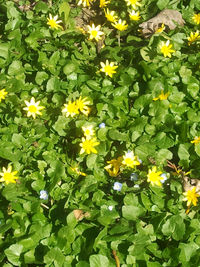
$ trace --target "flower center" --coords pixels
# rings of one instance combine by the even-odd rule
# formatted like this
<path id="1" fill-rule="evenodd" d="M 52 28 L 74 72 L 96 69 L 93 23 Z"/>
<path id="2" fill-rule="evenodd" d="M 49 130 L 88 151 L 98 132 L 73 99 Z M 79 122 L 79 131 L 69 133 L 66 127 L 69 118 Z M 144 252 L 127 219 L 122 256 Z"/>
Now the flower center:
<path id="1" fill-rule="evenodd" d="M 85 142 L 84 140 L 83 147 L 85 150 L 90 150 L 92 146 L 92 144 L 90 140 L 86 140 Z"/>
<path id="2" fill-rule="evenodd" d="M 93 37 L 96 37 L 98 33 L 96 30 L 92 30 L 91 33 Z"/>
<path id="3" fill-rule="evenodd" d="M 104 69 L 106 73 L 112 73 L 113 70 L 111 66 L 107 65 L 109 66 L 105 66 Z"/>
<path id="4" fill-rule="evenodd" d="M 34 113 L 38 112 L 37 111 L 37 107 L 34 105 L 30 105 L 29 108 L 29 112 Z"/>
<path id="5" fill-rule="evenodd" d="M 85 135 L 91 135 L 91 133 L 89 129 L 88 128 L 85 132 Z"/>
<path id="6" fill-rule="evenodd" d="M 71 113 L 77 113 L 77 107 L 72 103 L 73 104 L 69 104 L 67 108 L 68 112 Z"/>
<path id="7" fill-rule="evenodd" d="M 55 28 L 57 25 L 56 21 L 54 20 L 49 20 L 49 23 L 52 28 Z"/>
<path id="8" fill-rule="evenodd" d="M 151 173 L 149 177 L 149 179 L 153 182 L 159 181 L 160 180 L 160 176 L 155 173 Z"/>
<path id="9" fill-rule="evenodd" d="M 169 49 L 167 46 L 163 46 L 162 49 L 163 54 L 164 53 L 168 53 Z"/>
<path id="10" fill-rule="evenodd" d="M 108 15 L 106 16 L 108 21 L 114 22 L 115 20 L 114 16 L 110 14 L 106 14 Z"/>
<path id="11" fill-rule="evenodd" d="M 10 173 L 4 173 L 4 176 L 3 177 L 5 181 L 8 181 L 9 179 L 9 181 L 13 179 L 13 175 Z"/>
<path id="12" fill-rule="evenodd" d="M 130 158 L 126 158 L 125 161 L 126 166 L 127 165 L 131 165 L 132 163 L 132 159 Z"/>

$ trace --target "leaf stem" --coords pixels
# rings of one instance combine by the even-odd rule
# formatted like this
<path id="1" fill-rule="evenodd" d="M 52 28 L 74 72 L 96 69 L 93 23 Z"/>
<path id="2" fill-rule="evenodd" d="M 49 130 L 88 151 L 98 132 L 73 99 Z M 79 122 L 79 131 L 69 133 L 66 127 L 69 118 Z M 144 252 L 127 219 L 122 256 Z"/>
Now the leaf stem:
<path id="1" fill-rule="evenodd" d="M 120 267 L 120 262 L 115 250 L 112 250 L 112 253 L 114 257 L 116 263 L 116 267 Z"/>

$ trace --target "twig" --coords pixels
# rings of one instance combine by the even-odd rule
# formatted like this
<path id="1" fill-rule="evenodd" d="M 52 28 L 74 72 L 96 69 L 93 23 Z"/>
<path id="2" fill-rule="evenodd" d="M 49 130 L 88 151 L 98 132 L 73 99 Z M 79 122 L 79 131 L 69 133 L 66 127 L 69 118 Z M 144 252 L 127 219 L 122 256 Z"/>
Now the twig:
<path id="1" fill-rule="evenodd" d="M 48 209 L 50 208 L 46 205 L 42 203 L 41 202 L 41 206 L 42 206 L 47 209 Z"/>
<path id="2" fill-rule="evenodd" d="M 120 267 L 120 262 L 115 250 L 112 250 L 112 253 L 114 257 L 116 263 L 116 267 Z"/>
<path id="3" fill-rule="evenodd" d="M 117 36 L 118 40 L 118 44 L 120 48 L 120 31 L 119 31 Z"/>

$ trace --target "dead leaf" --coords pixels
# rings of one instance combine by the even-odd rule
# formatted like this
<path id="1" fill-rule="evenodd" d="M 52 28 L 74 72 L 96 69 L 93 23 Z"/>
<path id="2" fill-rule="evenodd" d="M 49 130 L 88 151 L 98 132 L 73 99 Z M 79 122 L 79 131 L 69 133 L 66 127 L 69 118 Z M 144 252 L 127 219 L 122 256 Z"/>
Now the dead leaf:
<path id="1" fill-rule="evenodd" d="M 79 209 L 75 210 L 73 212 L 76 219 L 76 220 L 80 221 L 84 218 L 86 218 L 90 216 L 90 213 L 88 212 L 83 212 L 83 210 Z"/>
<path id="2" fill-rule="evenodd" d="M 141 29 L 140 31 L 145 38 L 148 38 L 155 33 L 157 29 L 161 27 L 162 24 L 164 24 L 166 29 L 171 30 L 175 29 L 177 24 L 181 26 L 184 26 L 185 21 L 184 21 L 180 12 L 176 10 L 175 10 L 166 9 L 162 11 L 154 17 L 147 21 L 139 25 L 139 26 Z"/>

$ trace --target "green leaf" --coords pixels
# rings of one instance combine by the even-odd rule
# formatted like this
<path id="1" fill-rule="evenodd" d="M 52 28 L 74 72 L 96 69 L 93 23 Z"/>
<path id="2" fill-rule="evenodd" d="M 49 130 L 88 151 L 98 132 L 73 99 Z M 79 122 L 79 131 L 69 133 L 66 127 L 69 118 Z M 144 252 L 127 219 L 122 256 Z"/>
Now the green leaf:
<path id="1" fill-rule="evenodd" d="M 162 267 L 162 265 L 158 262 L 148 262 L 147 265 L 147 267 Z"/>
<path id="2" fill-rule="evenodd" d="M 48 75 L 46 72 L 42 71 L 38 71 L 36 75 L 35 80 L 38 85 L 40 85 L 45 81 L 47 80 L 49 76 Z"/>
<path id="3" fill-rule="evenodd" d="M 96 238 L 93 246 L 96 251 L 97 248 L 99 243 L 100 245 L 101 243 L 102 238 L 106 236 L 107 234 L 107 227 L 103 227 L 105 228 L 100 232 Z"/>
<path id="4" fill-rule="evenodd" d="M 24 260 L 26 264 L 34 264 L 36 260 L 35 257 L 35 249 L 32 249 L 28 251 L 24 254 Z"/>
<path id="5" fill-rule="evenodd" d="M 45 181 L 39 180 L 35 180 L 37 181 L 32 182 L 31 186 L 34 190 L 38 192 L 39 191 L 44 189 L 45 187 L 45 183 L 46 185 Z"/>
<path id="6" fill-rule="evenodd" d="M 174 144 L 173 140 L 166 135 L 166 133 L 162 132 L 159 133 L 155 136 L 157 137 L 154 137 L 152 141 L 160 148 L 166 148 L 173 147 L 174 145 Z"/>
<path id="7" fill-rule="evenodd" d="M 164 235 L 168 236 L 172 236 L 173 239 L 177 240 L 177 241 L 182 239 L 185 233 L 185 225 L 183 219 L 180 215 L 173 215 L 168 219 L 162 227 L 162 231 Z"/>
<path id="8" fill-rule="evenodd" d="M 179 257 L 181 262 L 188 263 L 190 262 L 191 257 L 195 255 L 197 250 L 199 249 L 199 247 L 196 243 L 192 242 L 191 242 L 187 244 L 183 243 L 180 243 L 179 245 L 179 249 L 181 249 L 180 255 Z"/>
<path id="9" fill-rule="evenodd" d="M 85 261 L 79 261 L 76 265 L 76 267 L 90 267 L 89 263 L 88 263 Z"/>
<path id="10" fill-rule="evenodd" d="M 178 92 L 173 92 L 173 93 L 169 95 L 169 99 L 171 103 L 172 102 L 177 103 L 177 104 L 182 102 L 182 101 L 185 96 L 186 95 L 182 92 L 180 92 L 176 91 Z"/>
<path id="11" fill-rule="evenodd" d="M 174 157 L 173 156 L 172 152 L 167 149 L 160 149 L 157 154 L 156 157 L 156 161 L 160 163 L 158 164 L 163 164 L 166 160 L 170 160 Z"/>
<path id="12" fill-rule="evenodd" d="M 1 224 L 0 227 L 0 233 L 4 233 L 12 227 L 12 221 L 11 220 L 7 220 L 5 224 Z"/>
<path id="13" fill-rule="evenodd" d="M 179 46 L 184 43 L 185 43 L 186 35 L 183 33 L 177 33 L 173 35 L 172 38 L 173 42 L 175 42 L 179 44 Z M 177 48 L 175 45 L 175 50 Z"/>
<path id="14" fill-rule="evenodd" d="M 180 75 L 184 84 L 188 84 L 190 80 L 190 78 L 192 75 L 192 71 L 185 66 L 182 66 L 179 72 Z"/>
<path id="15" fill-rule="evenodd" d="M 24 72 L 24 69 L 22 65 L 22 62 L 17 60 L 14 60 L 11 64 L 8 69 L 8 75 L 13 76 L 20 74 Z"/>
<path id="16" fill-rule="evenodd" d="M 7 59 L 8 57 L 8 53 L 10 45 L 7 43 L 0 43 L 0 57 L 4 57 L 2 58 Z"/>
<path id="17" fill-rule="evenodd" d="M 141 199 L 144 206 L 147 210 L 151 210 L 152 205 L 151 201 L 148 196 L 148 195 L 143 192 L 141 194 Z"/>
<path id="18" fill-rule="evenodd" d="M 49 70 L 50 70 L 52 74 L 55 74 L 56 73 L 56 69 L 55 67 L 57 64 L 60 58 L 60 53 L 61 52 L 57 51 L 53 53 L 50 58 L 48 64 Z"/>
<path id="19" fill-rule="evenodd" d="M 91 80 L 89 80 L 86 82 L 88 86 L 96 91 L 100 91 L 101 89 L 100 85 L 95 81 Z"/>
<path id="20" fill-rule="evenodd" d="M 65 177 L 65 169 L 64 165 L 61 161 L 57 160 L 57 161 L 52 162 L 52 171 L 50 175 L 51 179 L 51 182 L 49 186 L 49 190 L 47 191 L 51 192 L 51 191 L 58 182 Z"/>
<path id="21" fill-rule="evenodd" d="M 195 152 L 196 152 L 199 157 L 200 155 L 200 143 L 194 145 Z"/>
<path id="22" fill-rule="evenodd" d="M 59 116 L 56 122 L 53 126 L 53 129 L 61 136 L 66 136 L 66 131 L 68 128 L 69 119 L 63 116 Z"/>
<path id="23" fill-rule="evenodd" d="M 14 133 L 12 137 L 12 142 L 18 147 L 20 147 L 25 146 L 26 142 L 25 138 L 21 135 L 23 134 L 16 134 Z"/>
<path id="24" fill-rule="evenodd" d="M 94 169 L 95 164 L 97 159 L 97 154 L 91 154 L 87 156 L 87 158 L 86 163 L 88 168 L 90 169 Z"/>
<path id="25" fill-rule="evenodd" d="M 162 10 L 168 5 L 169 1 L 170 0 L 158 0 L 157 3 L 156 3 L 159 9 Z"/>
<path id="26" fill-rule="evenodd" d="M 48 5 L 42 1 L 39 1 L 35 6 L 35 11 L 38 12 L 36 13 L 41 12 L 46 14 L 48 11 Z"/>
<path id="27" fill-rule="evenodd" d="M 68 75 L 76 71 L 77 67 L 77 65 L 72 61 L 70 61 L 68 60 L 67 64 L 64 66 L 63 71 L 66 75 Z"/>
<path id="28" fill-rule="evenodd" d="M 138 198 L 135 194 L 131 193 L 127 194 L 124 198 L 124 204 L 127 205 L 134 206 L 138 206 Z"/>
<path id="29" fill-rule="evenodd" d="M 70 12 L 70 5 L 68 3 L 63 1 L 60 5 L 59 8 L 59 13 L 61 17 L 63 12 L 64 14 L 64 19 L 66 27 L 68 25 L 68 21 Z"/>
<path id="30" fill-rule="evenodd" d="M 63 266 L 65 259 L 65 258 L 62 252 L 59 248 L 55 247 L 57 248 L 54 248 L 50 249 L 44 257 L 44 263 L 49 265 L 52 264 L 57 267 L 62 266 Z"/>
<path id="31" fill-rule="evenodd" d="M 58 91 L 60 90 L 60 82 L 58 78 L 57 77 L 53 77 L 49 79 L 47 83 L 47 92 Z"/>
<path id="32" fill-rule="evenodd" d="M 106 128 L 102 128 L 98 130 L 98 134 L 97 135 L 98 139 L 102 141 L 106 141 L 107 139 L 107 135 L 108 129 Z"/>
<path id="33" fill-rule="evenodd" d="M 195 83 L 190 83 L 187 88 L 188 91 L 193 98 L 196 98 L 199 92 L 199 85 Z"/>
<path id="34" fill-rule="evenodd" d="M 23 193 L 23 188 L 22 188 L 18 186 L 16 186 L 16 184 L 11 183 L 7 185 L 6 185 L 2 192 L 2 194 L 7 200 L 12 201 L 16 201 L 18 197 L 23 195 L 24 191 Z"/>
<path id="35" fill-rule="evenodd" d="M 144 209 L 140 206 L 141 207 L 134 206 L 128 205 L 130 206 L 122 206 L 122 214 L 125 219 L 135 221 L 141 216 L 144 214 Z"/>
<path id="36" fill-rule="evenodd" d="M 90 267 L 108 267 L 110 266 L 109 261 L 107 257 L 102 255 L 91 255 L 89 259 Z"/>
<path id="37" fill-rule="evenodd" d="M 128 141 L 129 139 L 126 133 L 121 133 L 116 129 L 113 129 L 109 130 L 109 137 L 113 140 L 124 141 Z"/>
<path id="38" fill-rule="evenodd" d="M 189 152 L 188 151 L 190 144 L 180 144 L 178 150 L 178 155 L 180 159 L 180 160 L 184 160 L 188 161 L 190 156 Z"/>
<path id="39" fill-rule="evenodd" d="M 124 73 L 120 76 L 120 81 L 118 82 L 120 85 L 129 86 L 132 84 L 133 80 L 132 79 L 128 74 Z"/>
<path id="40" fill-rule="evenodd" d="M 9 248 L 4 251 L 8 259 L 8 261 L 9 261 L 15 266 L 19 266 L 21 265 L 20 256 L 22 252 L 23 248 L 23 246 L 18 244 L 14 244 L 9 247 Z"/>
<path id="41" fill-rule="evenodd" d="M 137 146 L 135 149 L 135 154 L 141 159 L 144 161 L 145 160 L 150 156 L 151 157 L 155 154 L 156 146 L 152 144 L 146 143 L 145 144 Z"/>

